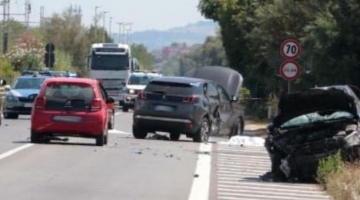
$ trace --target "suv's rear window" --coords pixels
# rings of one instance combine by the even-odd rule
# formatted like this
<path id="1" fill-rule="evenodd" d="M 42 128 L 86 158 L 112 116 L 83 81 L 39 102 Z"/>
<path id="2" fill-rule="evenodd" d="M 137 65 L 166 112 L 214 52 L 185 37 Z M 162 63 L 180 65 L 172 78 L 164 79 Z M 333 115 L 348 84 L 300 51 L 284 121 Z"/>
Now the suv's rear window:
<path id="1" fill-rule="evenodd" d="M 189 84 L 179 83 L 168 82 L 156 81 L 151 81 L 147 86 L 145 90 L 145 92 L 156 93 L 170 95 L 180 95 L 178 96 L 192 95 L 194 92 L 196 88 L 196 87 Z"/>
<path id="2" fill-rule="evenodd" d="M 91 102 L 94 98 L 94 90 L 91 86 L 83 84 L 73 84 L 65 83 L 63 84 L 50 84 L 46 86 L 45 94 L 46 102 L 46 108 L 54 110 L 86 110 L 90 109 Z"/>

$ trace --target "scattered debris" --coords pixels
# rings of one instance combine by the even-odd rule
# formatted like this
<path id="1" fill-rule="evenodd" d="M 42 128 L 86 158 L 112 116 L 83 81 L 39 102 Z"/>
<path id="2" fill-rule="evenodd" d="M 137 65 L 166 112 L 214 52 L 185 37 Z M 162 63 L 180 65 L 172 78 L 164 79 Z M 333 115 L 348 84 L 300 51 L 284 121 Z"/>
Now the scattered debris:
<path id="1" fill-rule="evenodd" d="M 170 140 L 168 136 L 164 135 L 154 134 L 153 136 L 149 137 L 149 139 L 158 140 Z"/>
<path id="2" fill-rule="evenodd" d="M 246 146 L 264 146 L 265 142 L 265 140 L 263 138 L 259 137 L 241 136 L 232 136 L 229 141 L 225 142 L 220 142 L 218 143 L 229 145 Z"/>
<path id="3" fill-rule="evenodd" d="M 195 174 L 194 177 L 197 178 L 200 176 L 197 174 Z"/>

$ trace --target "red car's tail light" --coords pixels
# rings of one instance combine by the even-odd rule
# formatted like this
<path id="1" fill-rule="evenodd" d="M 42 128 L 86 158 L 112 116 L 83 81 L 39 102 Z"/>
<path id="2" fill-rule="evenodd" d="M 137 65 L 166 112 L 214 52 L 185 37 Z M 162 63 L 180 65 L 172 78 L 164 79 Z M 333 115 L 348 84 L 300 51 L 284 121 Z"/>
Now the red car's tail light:
<path id="1" fill-rule="evenodd" d="M 102 107 L 102 104 L 101 99 L 94 99 L 91 103 L 91 111 L 93 112 L 100 111 Z"/>
<path id="2" fill-rule="evenodd" d="M 35 108 L 38 109 L 42 110 L 45 109 L 46 103 L 46 98 L 44 97 L 38 97 L 37 99 L 36 97 L 35 104 Z"/>
<path id="3" fill-rule="evenodd" d="M 146 93 L 142 92 L 139 92 L 137 96 L 139 100 L 140 99 L 146 99 Z"/>
<path id="4" fill-rule="evenodd" d="M 196 103 L 198 99 L 196 96 L 187 96 L 189 97 L 184 97 L 183 100 L 183 102 Z"/>

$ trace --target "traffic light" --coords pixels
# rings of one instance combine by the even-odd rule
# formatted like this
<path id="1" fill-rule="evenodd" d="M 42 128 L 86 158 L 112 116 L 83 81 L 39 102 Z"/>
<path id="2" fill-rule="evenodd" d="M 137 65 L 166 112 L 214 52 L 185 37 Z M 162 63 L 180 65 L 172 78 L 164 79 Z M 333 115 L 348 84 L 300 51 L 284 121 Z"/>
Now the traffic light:
<path id="1" fill-rule="evenodd" d="M 46 51 L 44 59 L 45 66 L 49 68 L 53 68 L 54 67 L 55 59 L 55 54 L 54 52 L 55 48 L 54 44 L 50 43 L 48 43 L 45 48 Z"/>

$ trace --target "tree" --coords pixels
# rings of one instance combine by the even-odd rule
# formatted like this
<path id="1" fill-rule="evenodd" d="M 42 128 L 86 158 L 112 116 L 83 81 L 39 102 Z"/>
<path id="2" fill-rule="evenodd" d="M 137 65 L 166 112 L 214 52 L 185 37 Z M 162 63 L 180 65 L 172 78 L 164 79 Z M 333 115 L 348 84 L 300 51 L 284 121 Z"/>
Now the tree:
<path id="1" fill-rule="evenodd" d="M 33 70 L 37 70 L 43 68 L 43 63 L 42 65 L 43 57 L 45 52 L 43 48 L 43 45 L 39 39 L 28 33 L 25 33 L 17 40 L 17 44 L 13 47 L 11 49 L 5 56 L 5 57 L 11 64 L 14 68 L 15 71 L 20 71 L 26 69 Z"/>
<path id="2" fill-rule="evenodd" d="M 140 69 L 148 70 L 152 70 L 153 68 L 153 62 L 151 53 L 148 52 L 146 47 L 142 44 L 133 44 L 132 43 L 131 48 L 132 57 L 134 57 L 138 60 L 140 67 Z"/>

